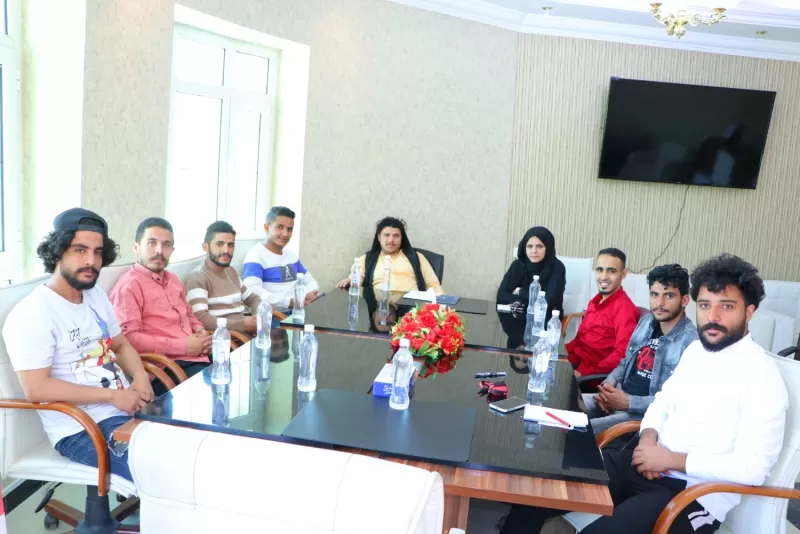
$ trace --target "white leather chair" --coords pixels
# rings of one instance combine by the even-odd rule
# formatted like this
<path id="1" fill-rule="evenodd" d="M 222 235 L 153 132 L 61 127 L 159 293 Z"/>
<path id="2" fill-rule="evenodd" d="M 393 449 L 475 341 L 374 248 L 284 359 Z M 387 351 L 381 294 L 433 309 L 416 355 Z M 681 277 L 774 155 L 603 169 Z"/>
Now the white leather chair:
<path id="1" fill-rule="evenodd" d="M 110 489 L 124 495 L 134 495 L 137 491 L 132 483 L 115 475 L 110 476 L 110 486 L 107 474 L 101 474 L 99 470 L 68 460 L 55 451 L 47 438 L 36 409 L 51 409 L 61 411 L 79 420 L 85 428 L 93 426 L 99 437 L 107 461 L 108 450 L 99 427 L 83 412 L 76 407 L 65 403 L 53 403 L 36 405 L 27 402 L 12 366 L 3 339 L 0 335 L 0 458 L 0 474 L 4 477 L 66 483 L 90 486 L 86 505 L 104 500 L 106 514 L 108 510 L 107 494 Z M 42 277 L 21 284 L 0 288 L 0 329 L 12 308 L 36 287 L 44 283 L 48 277 Z M 69 522 L 68 516 L 83 518 L 81 513 L 52 499 L 44 510 L 63 521 Z"/>
<path id="2" fill-rule="evenodd" d="M 129 462 L 141 500 L 140 531 L 155 534 L 181 532 L 289 532 L 299 534 L 441 534 L 444 510 L 443 482 L 440 475 L 405 465 L 348 453 L 151 423 L 138 425 L 131 438 Z"/>
<path id="3" fill-rule="evenodd" d="M 241 278 L 244 260 L 248 252 L 257 244 L 263 243 L 265 239 L 259 239 L 241 240 L 237 239 L 233 257 L 230 266 L 234 268 Z"/>
<path id="4" fill-rule="evenodd" d="M 784 534 L 795 529 L 786 521 L 788 498 L 800 499 L 800 490 L 795 490 L 794 486 L 800 472 L 800 362 L 770 354 L 777 363 L 789 394 L 790 405 L 787 413 L 783 449 L 764 486 L 756 487 L 724 483 L 707 483 L 691 487 L 679 494 L 661 514 L 664 519 L 671 507 L 676 514 L 698 497 L 710 492 L 743 493 L 741 503 L 730 511 L 718 532 L 722 534 L 753 534 L 757 533 Z M 579 531 L 599 517 L 593 514 L 569 513 L 563 517 Z M 612 428 L 599 436 L 598 441 L 601 447 L 612 440 L 626 423 Z M 670 525 L 660 519 L 652 534 L 667 534 Z M 632 431 L 629 425 L 627 432 Z"/>

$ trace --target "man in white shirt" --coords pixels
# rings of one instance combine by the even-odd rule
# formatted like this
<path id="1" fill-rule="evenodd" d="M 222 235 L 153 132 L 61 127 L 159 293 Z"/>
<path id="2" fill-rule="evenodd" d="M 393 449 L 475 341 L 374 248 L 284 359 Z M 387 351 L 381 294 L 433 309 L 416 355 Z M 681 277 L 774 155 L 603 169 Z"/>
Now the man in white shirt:
<path id="1" fill-rule="evenodd" d="M 682 490 L 698 483 L 719 481 L 753 485 L 763 485 L 777 460 L 782 446 L 788 400 L 786 388 L 775 363 L 749 336 L 748 324 L 764 295 L 764 286 L 754 266 L 735 256 L 723 255 L 706 261 L 693 271 L 691 294 L 697 305 L 697 323 L 700 339 L 687 347 L 677 367 L 646 412 L 642 422 L 639 444 L 635 450 L 607 451 L 603 454 L 610 481 L 609 488 L 615 506 L 613 515 L 602 517 L 583 530 L 581 534 L 650 534 L 661 511 Z M 740 496 L 733 494 L 712 493 L 698 499 L 682 511 L 670 529 L 671 534 L 707 534 L 717 530 L 729 511 L 740 502 Z M 539 532 L 545 519 L 565 512 L 538 508 L 514 507 L 500 534 Z"/>
<path id="2" fill-rule="evenodd" d="M 106 222 L 98 215 L 88 210 L 75 208 L 62 213 L 54 219 L 54 229 L 36 249 L 50 278 L 17 304 L 5 321 L 3 335 L 10 359 L 27 399 L 32 402 L 65 402 L 77 405 L 97 423 L 109 443 L 111 473 L 133 481 L 127 462 L 127 450 L 113 444 L 112 435 L 116 428 L 129 420 L 132 414 L 153 399 L 153 391 L 139 355 L 126 339 L 115 317 L 110 301 L 103 290 L 95 286 L 101 268 L 114 262 L 119 248 L 108 236 Z M 69 416 L 56 411 L 38 411 L 45 431 L 53 447 L 62 455 L 83 464 L 97 467 L 97 454 L 91 439 L 80 424 Z M 126 373 L 132 380 L 129 385 Z"/>
<path id="3" fill-rule="evenodd" d="M 269 212 L 264 226 L 267 236 L 265 243 L 255 245 L 246 255 L 243 267 L 243 282 L 246 287 L 257 291 L 262 301 L 267 300 L 275 309 L 288 314 L 295 306 L 294 297 L 294 289 L 299 277 L 302 277 L 305 287 L 304 306 L 319 296 L 319 286 L 294 253 L 284 249 L 291 239 L 294 227 L 295 213 L 287 207 L 275 206 Z"/>

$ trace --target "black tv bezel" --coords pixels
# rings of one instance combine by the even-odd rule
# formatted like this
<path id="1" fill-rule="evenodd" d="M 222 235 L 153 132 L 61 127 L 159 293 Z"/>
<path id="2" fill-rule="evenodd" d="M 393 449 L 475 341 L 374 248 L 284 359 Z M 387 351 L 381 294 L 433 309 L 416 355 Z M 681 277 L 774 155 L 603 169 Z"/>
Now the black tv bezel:
<path id="1" fill-rule="evenodd" d="M 661 184 L 686 186 L 709 187 L 723 189 L 755 190 L 761 176 L 761 170 L 764 155 L 767 149 L 771 129 L 777 91 L 767 90 L 684 83 L 669 82 L 612 76 L 609 80 L 607 95 L 605 102 L 605 113 L 602 129 L 602 138 L 600 146 L 597 175 L 599 180 L 613 180 L 625 182 Z M 686 182 L 660 180 L 656 181 L 650 180 L 602 176 L 603 161 L 607 139 L 607 125 L 612 85 L 615 81 L 645 83 L 645 84 L 696 87 L 706 89 L 718 89 L 734 91 L 743 91 L 751 93 L 763 93 L 772 97 L 770 105 L 769 118 L 767 122 L 766 135 L 763 149 L 759 157 L 758 170 L 752 187 L 711 184 L 698 184 Z"/>

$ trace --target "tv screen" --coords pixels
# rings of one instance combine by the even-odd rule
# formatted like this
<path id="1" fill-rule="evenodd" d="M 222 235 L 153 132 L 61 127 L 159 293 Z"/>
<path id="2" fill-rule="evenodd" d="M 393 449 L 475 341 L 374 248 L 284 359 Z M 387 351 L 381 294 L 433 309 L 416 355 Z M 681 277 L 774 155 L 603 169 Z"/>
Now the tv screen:
<path id="1" fill-rule="evenodd" d="M 610 87 L 599 174 L 600 178 L 755 189 L 757 182 L 776 92 L 689 85 L 613 78 Z"/>

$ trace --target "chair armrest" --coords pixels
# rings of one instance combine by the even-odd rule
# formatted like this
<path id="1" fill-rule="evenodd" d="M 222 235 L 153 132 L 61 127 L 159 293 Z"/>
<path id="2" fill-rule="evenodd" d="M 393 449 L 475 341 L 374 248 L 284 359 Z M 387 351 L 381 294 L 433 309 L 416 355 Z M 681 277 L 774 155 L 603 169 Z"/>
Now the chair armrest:
<path id="1" fill-rule="evenodd" d="M 228 331 L 232 339 L 232 345 L 235 339 L 237 343 L 235 349 L 245 344 L 250 341 L 252 337 L 246 334 L 235 331 Z"/>
<path id="2" fill-rule="evenodd" d="M 585 382 L 604 379 L 608 377 L 608 373 L 599 373 L 597 374 L 583 375 L 576 378 L 578 385 Z"/>
<path id="3" fill-rule="evenodd" d="M 783 357 L 787 357 L 795 354 L 799 351 L 797 346 L 793 346 L 782 350 L 777 353 L 777 355 Z"/>
<path id="4" fill-rule="evenodd" d="M 175 386 L 175 384 L 163 370 L 156 365 L 152 363 L 148 362 L 143 362 L 143 366 L 146 371 L 151 374 L 163 384 L 167 390 L 172 390 Z"/>
<path id="5" fill-rule="evenodd" d="M 737 494 L 790 499 L 800 499 L 800 490 L 792 488 L 783 488 L 764 486 L 749 486 L 724 482 L 707 482 L 692 486 L 682 491 L 671 500 L 660 514 L 653 530 L 653 534 L 667 534 L 673 522 L 686 507 L 700 497 L 712 493 L 720 492 Z"/>
<path id="6" fill-rule="evenodd" d="M 277 319 L 280 321 L 281 321 L 287 318 L 287 315 L 277 310 L 274 310 L 273 308 L 273 317 L 279 318 Z"/>
<path id="7" fill-rule="evenodd" d="M 620 436 L 633 432 L 638 432 L 642 421 L 628 421 L 626 422 L 620 423 L 609 428 L 596 437 L 599 448 L 602 449 L 609 443 Z"/>
<path id="8" fill-rule="evenodd" d="M 579 312 L 567 315 L 563 318 L 562 322 L 561 335 L 561 340 L 566 339 L 566 332 L 569 324 L 573 319 L 577 318 L 581 318 L 585 316 L 585 311 L 581 311 L 583 312 Z"/>
<path id="9" fill-rule="evenodd" d="M 182 368 L 173 360 L 161 354 L 153 353 L 141 353 L 140 357 L 143 362 L 148 362 L 157 365 L 161 365 L 169 369 L 175 376 L 180 384 L 189 378 L 188 376 Z"/>
<path id="10" fill-rule="evenodd" d="M 110 486 L 110 471 L 108 445 L 104 436 L 96 422 L 82 410 L 74 405 L 63 402 L 40 403 L 17 399 L 0 399 L 0 408 L 56 411 L 71 417 L 83 426 L 92 441 L 97 453 L 98 463 L 98 495 L 102 497 L 108 494 Z"/>

